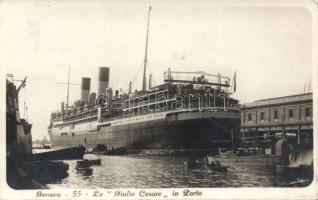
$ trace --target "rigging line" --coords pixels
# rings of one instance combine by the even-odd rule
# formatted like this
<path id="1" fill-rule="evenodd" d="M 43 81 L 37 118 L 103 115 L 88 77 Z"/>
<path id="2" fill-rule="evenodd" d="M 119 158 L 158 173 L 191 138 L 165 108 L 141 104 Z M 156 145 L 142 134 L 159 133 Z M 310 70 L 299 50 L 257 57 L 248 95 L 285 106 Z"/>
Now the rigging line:
<path id="1" fill-rule="evenodd" d="M 155 76 L 156 72 L 155 74 L 153 70 L 152 69 L 154 68 L 152 68 L 150 63 L 149 62 L 147 66 L 150 72 L 151 75 L 152 73 L 152 78 L 153 86 L 156 86 L 157 84 L 157 82 Z"/>
<path id="2" fill-rule="evenodd" d="M 157 86 L 157 83 L 155 79 L 155 76 L 152 76 L 152 80 L 153 86 Z"/>
<path id="3" fill-rule="evenodd" d="M 117 88 L 118 84 L 119 85 L 118 81 L 119 83 L 118 79 L 119 81 L 120 68 L 116 73 L 116 80 L 114 80 L 113 84 L 113 88 Z"/>
<path id="4" fill-rule="evenodd" d="M 26 114 L 27 100 L 27 95 L 26 91 L 27 91 L 26 87 L 24 87 L 23 94 L 23 118 L 26 119 Z"/>
<path id="5" fill-rule="evenodd" d="M 25 109 L 26 105 L 25 98 L 25 92 L 23 92 L 23 117 L 25 120 Z"/>
<path id="6" fill-rule="evenodd" d="M 141 70 L 143 66 L 140 66 L 140 67 L 134 77 L 132 81 L 132 84 L 134 82 L 139 74 L 139 73 Z"/>
<path id="7" fill-rule="evenodd" d="M 225 128 L 214 120 L 211 119 L 211 118 L 207 118 L 214 123 L 216 125 L 223 130 L 228 133 L 231 133 L 231 131 Z"/>

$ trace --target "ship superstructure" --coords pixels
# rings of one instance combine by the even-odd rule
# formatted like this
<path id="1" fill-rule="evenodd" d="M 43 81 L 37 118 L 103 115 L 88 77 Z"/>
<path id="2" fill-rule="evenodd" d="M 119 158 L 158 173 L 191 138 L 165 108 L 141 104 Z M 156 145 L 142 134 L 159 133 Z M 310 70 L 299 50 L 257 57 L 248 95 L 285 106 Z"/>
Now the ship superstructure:
<path id="1" fill-rule="evenodd" d="M 132 93 L 131 82 L 127 94 L 120 90 L 113 90 L 109 85 L 110 68 L 106 67 L 99 68 L 98 93 L 90 92 L 90 78 L 83 77 L 81 87 L 81 99 L 77 101 L 71 106 L 62 102 L 60 111 L 51 114 L 51 121 L 48 129 L 51 140 L 52 146 L 77 146 L 81 144 L 90 147 L 94 147 L 98 144 L 102 144 L 110 148 L 117 148 L 122 147 L 130 149 L 166 148 L 179 149 L 208 149 L 227 146 L 232 146 L 239 131 L 240 117 L 238 106 L 238 101 L 230 97 L 230 78 L 218 74 L 214 75 L 203 72 L 179 72 L 173 71 L 169 68 L 164 74 L 164 83 L 152 87 L 150 74 L 149 89 L 146 88 L 146 71 L 150 8 L 149 7 L 145 56 L 142 89 Z"/>
<path id="2" fill-rule="evenodd" d="M 230 79 L 219 75 L 213 75 L 202 72 L 174 72 L 170 70 L 165 72 L 165 83 L 151 88 L 146 91 L 139 91 L 131 93 L 120 93 L 116 89 L 113 95 L 112 88 L 108 88 L 109 68 L 100 68 L 99 85 L 99 94 L 89 92 L 90 79 L 82 77 L 82 86 L 81 99 L 71 106 L 66 106 L 62 103 L 60 112 L 52 113 L 49 129 L 52 144 L 56 146 L 66 146 L 84 144 L 92 147 L 98 144 L 104 144 L 110 148 L 124 147 L 129 148 L 210 148 L 221 145 L 229 145 L 233 140 L 235 133 L 239 130 L 240 114 L 238 107 L 238 101 L 230 97 L 229 89 L 230 85 Z"/>

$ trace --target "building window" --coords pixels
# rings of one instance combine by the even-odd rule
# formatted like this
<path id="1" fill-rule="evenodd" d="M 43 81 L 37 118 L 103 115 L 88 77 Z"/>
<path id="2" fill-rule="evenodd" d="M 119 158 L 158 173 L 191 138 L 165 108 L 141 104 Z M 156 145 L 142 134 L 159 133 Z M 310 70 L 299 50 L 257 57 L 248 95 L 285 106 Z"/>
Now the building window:
<path id="1" fill-rule="evenodd" d="M 276 110 L 274 110 L 274 119 L 278 119 L 278 111 Z"/>
<path id="2" fill-rule="evenodd" d="M 289 118 L 293 118 L 293 109 L 289 109 L 288 112 L 288 116 Z"/>
<path id="3" fill-rule="evenodd" d="M 248 114 L 248 121 L 251 121 L 252 119 L 252 115 L 250 114 Z"/>
<path id="4" fill-rule="evenodd" d="M 260 119 L 263 120 L 264 120 L 264 112 L 261 112 L 260 115 Z"/>
<path id="5" fill-rule="evenodd" d="M 310 117 L 310 109 L 311 108 L 307 107 L 305 109 L 305 117 Z"/>

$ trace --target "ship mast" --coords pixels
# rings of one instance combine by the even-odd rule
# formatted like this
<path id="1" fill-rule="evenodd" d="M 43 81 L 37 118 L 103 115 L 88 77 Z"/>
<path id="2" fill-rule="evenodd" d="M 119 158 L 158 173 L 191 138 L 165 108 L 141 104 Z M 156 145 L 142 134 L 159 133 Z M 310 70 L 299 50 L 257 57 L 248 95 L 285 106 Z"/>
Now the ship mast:
<path id="1" fill-rule="evenodd" d="M 147 27 L 146 42 L 145 52 L 144 65 L 143 78 L 142 91 L 146 91 L 146 81 L 147 83 L 146 77 L 146 73 L 147 59 L 148 43 L 149 27 L 149 22 L 150 16 L 151 6 L 149 6 L 148 15 Z"/>
<path id="2" fill-rule="evenodd" d="M 57 84 L 63 84 L 63 85 L 67 84 L 67 88 L 66 103 L 66 110 L 68 110 L 69 104 L 69 97 L 70 85 L 81 85 L 76 83 L 71 83 L 70 80 L 70 66 L 69 64 L 68 73 L 68 78 L 67 83 L 63 82 L 57 82 Z"/>

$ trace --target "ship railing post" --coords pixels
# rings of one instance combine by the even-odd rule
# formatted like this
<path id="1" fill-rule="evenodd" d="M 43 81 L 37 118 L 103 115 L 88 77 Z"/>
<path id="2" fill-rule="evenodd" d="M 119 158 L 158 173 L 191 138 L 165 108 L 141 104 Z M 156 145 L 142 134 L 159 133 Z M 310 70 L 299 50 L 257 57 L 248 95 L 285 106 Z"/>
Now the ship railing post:
<path id="1" fill-rule="evenodd" d="M 201 97 L 199 96 L 198 100 L 199 98 L 199 111 L 201 111 Z"/>
<path id="2" fill-rule="evenodd" d="M 101 122 L 101 107 L 98 107 L 98 122 Z"/>
<path id="3" fill-rule="evenodd" d="M 217 96 L 219 97 L 223 97 L 223 110 L 226 111 L 227 111 L 226 106 L 226 99 L 224 94 L 221 94 Z"/>
<path id="4" fill-rule="evenodd" d="M 203 101 L 203 109 L 208 110 L 209 106 L 210 106 L 209 95 L 210 94 L 204 94 Z M 208 97 L 208 99 L 205 98 Z M 205 106 L 204 104 L 205 102 Z"/>
<path id="5" fill-rule="evenodd" d="M 214 96 L 213 94 L 214 99 L 213 106 L 213 110 L 216 111 L 215 104 L 216 106 L 216 92 L 214 88 Z"/>
<path id="6" fill-rule="evenodd" d="M 210 88 L 208 91 L 208 110 L 211 111 L 211 96 L 212 96 L 214 95 L 210 93 Z M 213 107 L 212 110 L 214 110 Z M 213 104 L 213 106 L 214 106 L 214 105 Z"/>
<path id="7" fill-rule="evenodd" d="M 191 110 L 191 96 L 193 96 L 193 94 L 189 94 L 189 99 L 188 104 L 189 102 L 188 109 L 189 110 Z"/>

